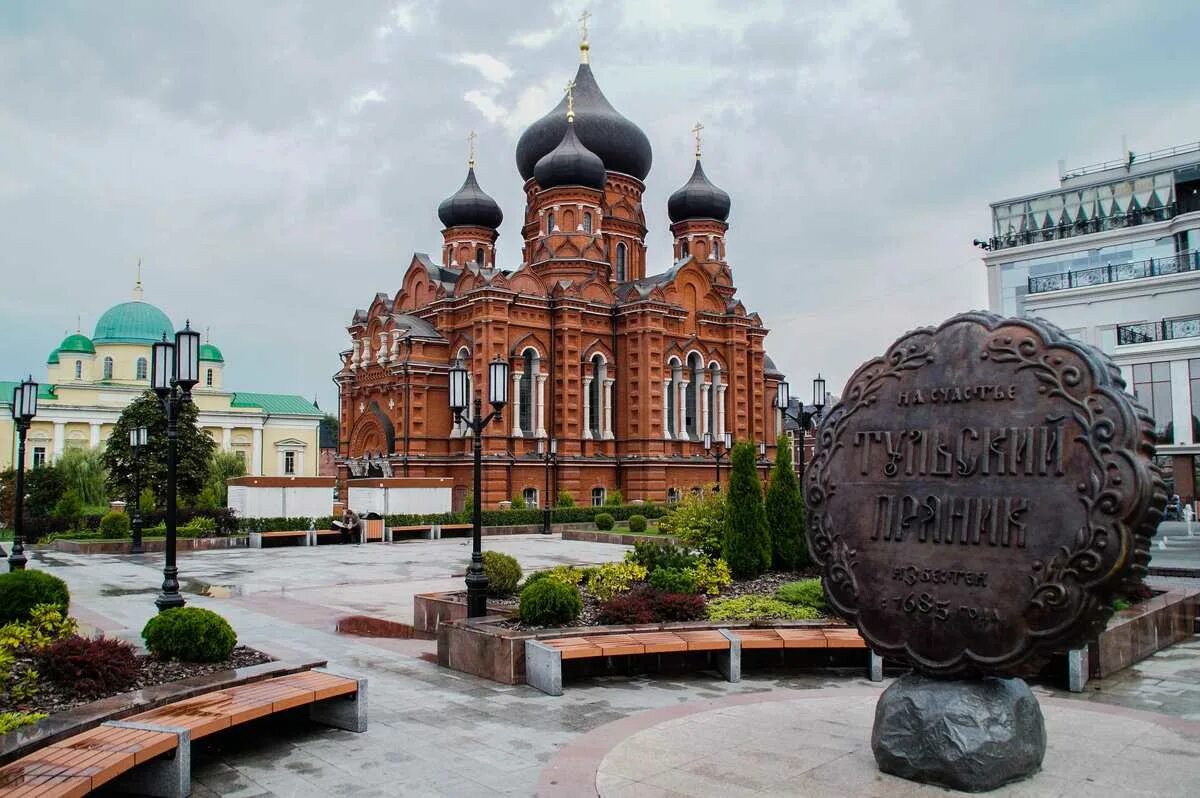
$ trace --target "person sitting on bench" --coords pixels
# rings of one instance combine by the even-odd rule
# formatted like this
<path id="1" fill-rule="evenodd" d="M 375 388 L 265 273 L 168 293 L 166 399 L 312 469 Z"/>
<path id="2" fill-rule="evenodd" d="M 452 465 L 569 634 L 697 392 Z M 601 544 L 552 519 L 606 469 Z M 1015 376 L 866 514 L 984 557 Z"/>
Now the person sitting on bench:
<path id="1" fill-rule="evenodd" d="M 332 524 L 341 531 L 341 544 L 347 544 L 353 542 L 361 542 L 362 538 L 362 527 L 361 520 L 357 514 L 347 507 L 344 511 L 343 516 L 341 521 L 336 521 Z"/>

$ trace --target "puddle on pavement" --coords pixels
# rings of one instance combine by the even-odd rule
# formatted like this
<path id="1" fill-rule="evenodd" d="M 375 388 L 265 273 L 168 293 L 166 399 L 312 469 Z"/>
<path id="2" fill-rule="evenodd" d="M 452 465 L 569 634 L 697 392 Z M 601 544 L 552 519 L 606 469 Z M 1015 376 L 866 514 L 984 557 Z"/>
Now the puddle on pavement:
<path id="1" fill-rule="evenodd" d="M 243 589 L 239 586 L 217 585 L 194 579 L 184 578 L 180 583 L 180 592 L 216 598 L 227 598 L 241 595 Z M 144 594 L 157 594 L 162 587 L 154 585 L 149 585 L 142 587 L 135 588 L 115 586 L 108 586 L 100 590 L 100 595 L 108 597 Z"/>
<path id="2" fill-rule="evenodd" d="M 129 595 L 158 593 L 161 588 L 154 586 L 150 586 L 142 588 L 127 588 L 112 586 L 100 589 L 100 595 L 108 597 Z"/>

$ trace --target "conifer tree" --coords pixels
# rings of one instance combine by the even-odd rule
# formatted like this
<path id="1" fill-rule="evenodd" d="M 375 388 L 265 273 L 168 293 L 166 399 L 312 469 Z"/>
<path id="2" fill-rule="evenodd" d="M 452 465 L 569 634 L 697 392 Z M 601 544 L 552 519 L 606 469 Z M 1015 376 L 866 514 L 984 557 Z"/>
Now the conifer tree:
<path id="1" fill-rule="evenodd" d="M 805 533 L 806 514 L 801 489 L 793 468 L 792 451 L 792 437 L 784 436 L 779 439 L 770 484 L 766 493 L 765 509 L 773 548 L 773 567 L 777 570 L 794 570 L 808 564 L 808 554 Z"/>
<path id="2" fill-rule="evenodd" d="M 731 459 L 732 465 L 727 496 L 727 504 L 724 555 L 733 575 L 740 578 L 753 578 L 767 571 L 771 565 L 772 549 L 763 502 L 761 486 L 756 469 L 756 447 L 751 441 L 740 441 L 734 446 Z"/>

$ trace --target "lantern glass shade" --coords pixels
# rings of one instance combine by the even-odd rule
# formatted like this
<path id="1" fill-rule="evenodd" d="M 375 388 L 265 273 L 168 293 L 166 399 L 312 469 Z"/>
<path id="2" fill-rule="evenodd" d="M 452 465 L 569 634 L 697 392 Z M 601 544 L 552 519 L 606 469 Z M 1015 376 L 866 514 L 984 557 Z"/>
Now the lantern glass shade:
<path id="1" fill-rule="evenodd" d="M 765 456 L 766 452 L 766 445 L 764 442 L 760 442 L 758 447 L 760 456 Z"/>
<path id="2" fill-rule="evenodd" d="M 782 381 L 778 384 L 776 398 L 776 407 L 782 409 L 787 409 L 789 402 L 789 387 L 787 381 Z"/>
<path id="3" fill-rule="evenodd" d="M 37 405 L 39 385 L 30 378 L 29 378 L 21 384 L 21 407 L 20 409 L 21 417 L 27 420 L 33 418 L 37 412 Z"/>
<path id="4" fill-rule="evenodd" d="M 818 377 L 813 382 L 813 405 L 818 409 L 823 408 L 826 402 L 826 390 L 825 381 L 818 373 Z"/>
<path id="5" fill-rule="evenodd" d="M 723 444 L 726 449 L 732 449 L 732 434 L 729 432 L 724 432 L 722 438 L 723 436 Z"/>
<path id="6" fill-rule="evenodd" d="M 550 452 L 553 455 L 557 453 L 557 439 L 552 438 L 549 440 Z"/>
<path id="7" fill-rule="evenodd" d="M 498 357 L 489 364 L 489 401 L 493 406 L 500 407 L 506 404 L 508 400 L 508 388 L 510 367 L 508 362 Z"/>
<path id="8" fill-rule="evenodd" d="M 705 450 L 710 450 L 712 446 L 713 441 L 713 437 L 711 432 L 705 431 L 702 437 L 703 442 L 703 446 Z"/>
<path id="9" fill-rule="evenodd" d="M 201 337 L 199 332 L 191 329 L 188 321 L 183 329 L 175 333 L 175 371 L 176 380 L 185 390 L 189 389 L 199 381 L 199 362 L 198 355 Z"/>
<path id="10" fill-rule="evenodd" d="M 449 397 L 450 409 L 458 414 L 463 411 L 469 406 L 469 379 L 467 371 L 460 359 L 451 368 L 449 374 Z"/>
<path id="11" fill-rule="evenodd" d="M 166 341 L 165 333 L 162 340 L 154 343 L 152 349 L 151 385 L 154 391 L 161 393 L 166 393 L 170 391 L 174 370 L 174 345 Z"/>
<path id="12" fill-rule="evenodd" d="M 130 445 L 133 447 L 141 447 L 146 445 L 148 440 L 148 431 L 146 427 L 138 427 L 130 430 Z"/>
<path id="13" fill-rule="evenodd" d="M 14 420 L 19 420 L 20 416 L 23 393 L 23 389 L 20 385 L 16 385 L 13 389 L 11 409 L 11 413 Z"/>

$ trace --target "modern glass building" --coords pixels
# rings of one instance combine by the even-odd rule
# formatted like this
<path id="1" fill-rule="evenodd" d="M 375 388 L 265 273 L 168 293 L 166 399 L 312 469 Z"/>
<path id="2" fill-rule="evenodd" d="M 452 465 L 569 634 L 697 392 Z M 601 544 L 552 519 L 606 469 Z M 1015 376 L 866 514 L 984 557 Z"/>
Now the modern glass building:
<path id="1" fill-rule="evenodd" d="M 1194 503 L 1200 478 L 1200 142 L 1142 154 L 1129 153 L 1124 159 L 1061 172 L 1058 188 L 992 203 L 992 235 L 984 242 L 990 309 L 1003 315 L 1045 317 L 1076 338 L 1104 349 L 1121 366 L 1128 388 L 1154 417 L 1158 428 L 1160 461 L 1172 492 Z"/>

